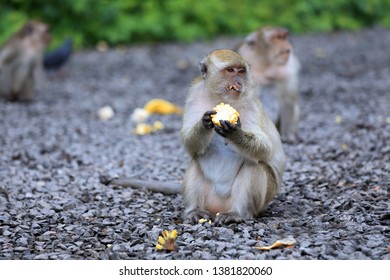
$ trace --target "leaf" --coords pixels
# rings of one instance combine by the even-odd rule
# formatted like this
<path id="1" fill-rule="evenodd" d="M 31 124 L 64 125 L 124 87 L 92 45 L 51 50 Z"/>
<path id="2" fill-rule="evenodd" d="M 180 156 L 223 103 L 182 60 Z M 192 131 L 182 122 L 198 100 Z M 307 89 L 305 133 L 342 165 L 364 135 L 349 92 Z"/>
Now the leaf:
<path id="1" fill-rule="evenodd" d="M 269 246 L 255 247 L 255 249 L 262 250 L 268 250 L 281 247 L 282 246 L 291 246 L 296 244 L 296 240 L 292 237 L 287 237 L 287 238 L 276 241 L 276 242 Z"/>
<path id="2" fill-rule="evenodd" d="M 162 234 L 158 237 L 158 244 L 156 244 L 156 249 L 159 250 L 174 251 L 176 251 L 177 247 L 175 241 L 175 240 L 177 237 L 177 231 L 175 230 L 171 230 L 170 232 L 167 230 L 163 230 Z"/>

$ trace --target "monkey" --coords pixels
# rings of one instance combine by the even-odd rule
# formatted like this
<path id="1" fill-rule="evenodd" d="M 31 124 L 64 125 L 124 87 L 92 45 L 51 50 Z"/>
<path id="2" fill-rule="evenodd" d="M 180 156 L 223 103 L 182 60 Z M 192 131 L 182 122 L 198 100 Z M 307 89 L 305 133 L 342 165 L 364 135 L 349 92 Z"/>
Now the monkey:
<path id="1" fill-rule="evenodd" d="M 31 101 L 34 97 L 34 92 L 37 83 L 42 79 L 43 71 L 43 50 L 51 42 L 51 37 L 48 24 L 36 20 L 32 20 L 27 23 L 17 32 L 12 36 L 8 40 L 0 49 L 0 92 L 11 101 Z"/>
<path id="2" fill-rule="evenodd" d="M 185 219 L 193 222 L 204 216 L 220 214 L 214 218 L 217 224 L 240 222 L 254 217 L 267 207 L 279 190 L 285 165 L 286 159 L 278 131 L 265 112 L 260 100 L 255 95 L 249 67 L 243 58 L 235 52 L 230 50 L 217 50 L 212 52 L 200 62 L 201 77 L 195 80 L 190 88 L 185 107 L 181 132 L 183 144 L 191 159 L 183 180 L 183 194 L 186 207 L 185 212 Z M 237 110 L 240 115 L 236 124 L 221 120 L 221 128 L 211 121 L 211 116 L 216 112 L 209 109 L 222 102 L 229 104 Z"/>
<path id="3" fill-rule="evenodd" d="M 224 49 L 211 52 L 200 63 L 201 75 L 192 82 L 184 109 L 181 132 L 181 137 L 185 150 L 189 153 L 190 161 L 184 175 L 181 187 L 176 184 L 170 184 L 174 194 L 180 190 L 183 195 L 185 207 L 184 214 L 184 222 L 189 223 L 197 223 L 200 218 L 215 218 L 214 223 L 221 225 L 229 223 L 237 223 L 253 218 L 266 208 L 279 191 L 286 162 L 286 158 L 279 134 L 272 120 L 268 117 L 254 91 L 249 67 L 242 57 L 233 51 Z M 223 120 L 219 121 L 221 127 L 214 124 L 211 116 L 216 113 L 212 108 L 221 102 L 229 104 L 235 108 L 240 114 L 236 124 Z M 159 191 L 166 186 L 151 186 L 150 182 L 136 182 L 131 179 L 125 180 L 115 179 L 111 182 L 117 185 L 146 187 Z M 102 183 L 110 183 L 105 180 L 101 179 Z"/>
<path id="4" fill-rule="evenodd" d="M 296 134 L 298 129 L 299 117 L 299 79 L 300 63 L 293 50 L 293 47 L 288 38 L 289 33 L 287 29 L 280 27 L 264 27 L 248 35 L 243 43 L 237 48 L 237 52 L 250 64 L 252 74 L 254 82 L 263 89 L 266 87 L 272 88 L 276 96 L 278 107 L 278 115 L 275 122 L 283 141 L 295 142 L 296 138 Z"/>

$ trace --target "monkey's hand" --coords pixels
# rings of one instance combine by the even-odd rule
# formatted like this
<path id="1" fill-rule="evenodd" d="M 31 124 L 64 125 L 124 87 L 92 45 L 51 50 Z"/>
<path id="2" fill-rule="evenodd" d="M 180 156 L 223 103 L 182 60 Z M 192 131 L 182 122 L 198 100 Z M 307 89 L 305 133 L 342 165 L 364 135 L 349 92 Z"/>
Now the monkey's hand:
<path id="1" fill-rule="evenodd" d="M 227 137 L 230 134 L 235 132 L 236 131 L 241 129 L 241 125 L 240 118 L 238 118 L 236 124 L 232 124 L 231 122 L 224 120 L 220 120 L 221 127 L 217 126 L 214 126 L 214 129 L 216 132 L 217 133 L 223 137 Z"/>
<path id="2" fill-rule="evenodd" d="M 216 111 L 208 111 L 206 112 L 205 112 L 202 118 L 202 122 L 203 126 L 207 129 L 212 129 L 215 125 L 213 124 L 211 115 L 212 115 L 216 114 Z"/>

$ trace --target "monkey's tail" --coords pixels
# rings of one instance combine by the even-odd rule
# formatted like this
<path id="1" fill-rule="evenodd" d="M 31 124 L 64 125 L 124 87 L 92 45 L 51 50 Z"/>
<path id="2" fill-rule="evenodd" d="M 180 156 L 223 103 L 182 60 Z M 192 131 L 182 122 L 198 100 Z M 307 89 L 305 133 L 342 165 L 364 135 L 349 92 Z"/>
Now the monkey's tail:
<path id="1" fill-rule="evenodd" d="M 156 192 L 161 192 L 167 194 L 176 194 L 180 193 L 181 189 L 181 184 L 177 182 L 163 182 L 147 180 L 142 180 L 125 177 L 122 177 L 110 179 L 103 175 L 100 178 L 100 182 L 105 185 L 114 185 L 123 187 L 142 188 L 150 190 Z"/>

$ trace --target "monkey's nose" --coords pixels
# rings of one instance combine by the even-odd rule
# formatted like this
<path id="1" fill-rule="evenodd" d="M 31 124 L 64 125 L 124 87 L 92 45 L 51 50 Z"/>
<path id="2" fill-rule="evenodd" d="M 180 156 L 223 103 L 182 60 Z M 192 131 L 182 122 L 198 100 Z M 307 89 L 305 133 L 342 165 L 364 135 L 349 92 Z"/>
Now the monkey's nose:
<path id="1" fill-rule="evenodd" d="M 234 81 L 236 86 L 241 87 L 242 85 L 242 80 L 238 78 L 237 77 Z"/>

